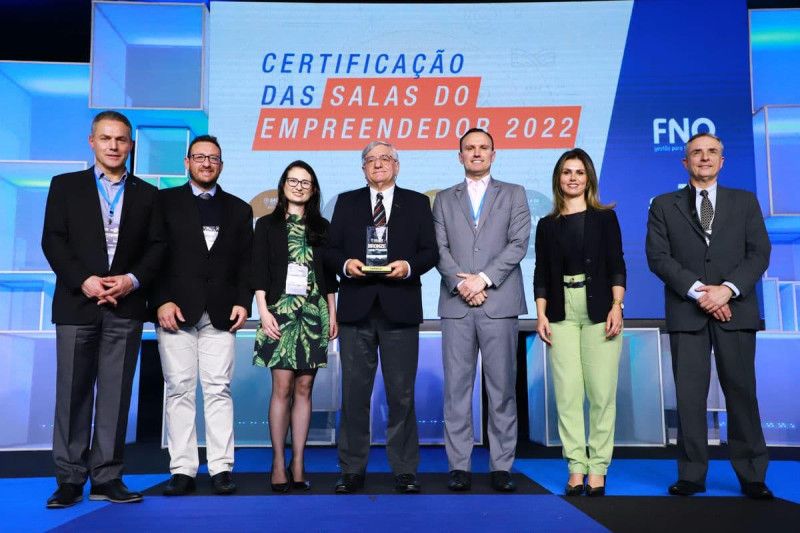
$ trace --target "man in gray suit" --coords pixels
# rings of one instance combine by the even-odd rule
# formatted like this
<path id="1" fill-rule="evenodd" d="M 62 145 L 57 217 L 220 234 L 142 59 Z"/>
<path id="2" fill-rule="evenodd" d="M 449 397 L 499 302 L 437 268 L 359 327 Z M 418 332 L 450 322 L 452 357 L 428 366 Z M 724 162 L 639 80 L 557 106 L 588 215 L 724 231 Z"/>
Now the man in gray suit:
<path id="1" fill-rule="evenodd" d="M 669 494 L 687 496 L 704 491 L 708 464 L 706 406 L 710 376 L 710 354 L 713 347 L 720 382 L 725 395 L 728 420 L 728 442 L 733 466 L 745 495 L 757 499 L 770 499 L 774 496 L 764 482 L 768 463 L 768 456 L 760 421 L 756 390 L 754 361 L 757 331 L 761 325 L 755 287 L 768 266 L 771 247 L 759 205 L 753 193 L 719 186 L 716 181 L 724 162 L 722 142 L 713 134 L 701 133 L 689 138 L 683 163 L 689 174 L 690 184 L 684 189 L 662 195 L 653 200 L 649 213 L 646 252 L 650 269 L 665 283 L 666 325 L 669 332 L 678 410 L 678 481 L 669 487 Z"/>
<path id="2" fill-rule="evenodd" d="M 520 263 L 527 251 L 530 234 L 530 213 L 523 187 L 495 180 L 490 171 L 495 155 L 493 139 L 489 133 L 477 128 L 467 131 L 460 141 L 459 160 L 464 166 L 466 179 L 458 184 L 440 192 L 434 201 L 433 214 L 439 251 L 438 269 L 441 275 L 439 314 L 441 318 L 445 395 L 444 400 L 445 442 L 450 472 L 449 488 L 457 492 L 471 489 L 471 454 L 474 440 L 472 422 L 472 395 L 479 349 L 481 353 L 488 402 L 488 431 L 492 488 L 501 492 L 515 491 L 516 486 L 509 473 L 514 458 L 517 439 L 517 422 L 515 389 L 518 316 L 527 312 Z"/>

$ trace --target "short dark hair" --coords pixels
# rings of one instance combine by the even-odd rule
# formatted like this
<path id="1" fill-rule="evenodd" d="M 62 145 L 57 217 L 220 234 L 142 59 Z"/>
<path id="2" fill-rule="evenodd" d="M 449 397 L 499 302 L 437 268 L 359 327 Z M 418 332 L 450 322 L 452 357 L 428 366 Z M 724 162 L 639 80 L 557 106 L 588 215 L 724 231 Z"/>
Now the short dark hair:
<path id="1" fill-rule="evenodd" d="M 91 133 L 95 133 L 96 125 L 103 120 L 109 120 L 123 123 L 129 129 L 129 136 L 132 136 L 132 126 L 128 118 L 121 113 L 111 110 L 106 110 L 98 113 L 93 119 L 91 125 Z"/>
<path id="2" fill-rule="evenodd" d="M 485 135 L 490 139 L 491 145 L 491 149 L 494 150 L 494 141 L 492 136 L 485 130 L 475 127 L 477 128 L 471 128 L 462 135 L 459 140 L 459 151 L 461 151 L 463 147 L 463 141 L 469 134 L 476 133 L 481 133 Z"/>
<path id="3" fill-rule="evenodd" d="M 192 140 L 189 145 L 187 152 L 187 158 L 191 156 L 192 147 L 196 144 L 200 142 L 207 142 L 215 145 L 219 149 L 221 158 L 222 154 L 222 150 L 217 138 L 214 136 L 208 134 L 204 134 L 197 137 Z"/>

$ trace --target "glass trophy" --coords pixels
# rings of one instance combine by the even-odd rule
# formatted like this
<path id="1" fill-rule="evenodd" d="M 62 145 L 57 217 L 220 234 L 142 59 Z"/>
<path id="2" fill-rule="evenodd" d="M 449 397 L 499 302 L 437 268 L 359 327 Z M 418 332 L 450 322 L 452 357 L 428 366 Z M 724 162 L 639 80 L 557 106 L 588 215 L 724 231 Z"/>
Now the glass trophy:
<path id="1" fill-rule="evenodd" d="M 366 263 L 362 270 L 365 274 L 382 275 L 390 273 L 392 269 L 388 266 L 388 226 L 368 226 L 366 229 Z"/>

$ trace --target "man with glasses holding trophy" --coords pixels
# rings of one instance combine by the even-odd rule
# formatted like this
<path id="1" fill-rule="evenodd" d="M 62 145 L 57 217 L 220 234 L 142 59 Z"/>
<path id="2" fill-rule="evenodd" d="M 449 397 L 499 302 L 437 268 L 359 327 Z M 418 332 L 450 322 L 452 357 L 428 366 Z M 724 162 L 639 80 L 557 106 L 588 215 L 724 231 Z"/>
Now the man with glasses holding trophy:
<path id="1" fill-rule="evenodd" d="M 386 447 L 389 463 L 395 476 L 395 489 L 402 493 L 415 493 L 421 491 L 415 475 L 419 461 L 417 422 L 414 405 L 414 389 L 418 359 L 419 325 L 422 321 L 421 276 L 437 263 L 438 254 L 429 199 L 425 195 L 395 186 L 400 164 L 397 152 L 391 144 L 374 140 L 362 150 L 362 167 L 368 186 L 341 194 L 337 201 L 329 231 L 329 247 L 326 259 L 328 266 L 340 274 L 338 310 L 342 375 L 342 405 L 338 439 L 339 464 L 342 474 L 335 487 L 336 493 L 349 494 L 363 487 L 370 445 L 370 402 L 379 354 L 389 410 Z"/>

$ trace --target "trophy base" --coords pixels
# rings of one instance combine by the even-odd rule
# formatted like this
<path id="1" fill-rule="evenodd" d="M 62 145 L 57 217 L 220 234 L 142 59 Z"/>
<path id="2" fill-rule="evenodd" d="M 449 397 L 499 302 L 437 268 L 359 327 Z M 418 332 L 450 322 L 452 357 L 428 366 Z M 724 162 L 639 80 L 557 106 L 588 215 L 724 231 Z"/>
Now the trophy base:
<path id="1" fill-rule="evenodd" d="M 388 266 L 382 266 L 366 265 L 361 267 L 362 273 L 369 275 L 384 275 L 390 273 L 392 270 L 392 268 Z"/>

